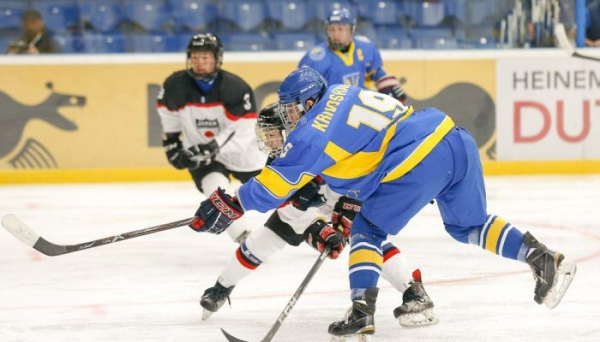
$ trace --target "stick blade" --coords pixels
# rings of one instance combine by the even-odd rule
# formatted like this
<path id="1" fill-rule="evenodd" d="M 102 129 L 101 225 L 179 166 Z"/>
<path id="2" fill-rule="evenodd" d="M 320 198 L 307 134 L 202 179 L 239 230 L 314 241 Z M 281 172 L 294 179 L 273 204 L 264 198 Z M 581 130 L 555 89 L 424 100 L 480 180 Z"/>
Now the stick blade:
<path id="1" fill-rule="evenodd" d="M 8 214 L 3 217 L 1 222 L 3 227 L 10 233 L 18 239 L 27 245 L 33 247 L 40 237 L 33 231 L 23 222 L 13 214 Z"/>
<path id="2" fill-rule="evenodd" d="M 48 256 L 55 256 L 68 253 L 67 247 L 54 244 L 41 237 L 30 228 L 22 221 L 13 214 L 8 214 L 3 217 L 1 222 L 3 227 L 10 233 L 25 244 Z"/>
<path id="3" fill-rule="evenodd" d="M 248 342 L 243 340 L 242 340 L 235 337 L 226 332 L 224 329 L 221 329 L 221 330 L 225 336 L 228 341 L 233 342 Z"/>

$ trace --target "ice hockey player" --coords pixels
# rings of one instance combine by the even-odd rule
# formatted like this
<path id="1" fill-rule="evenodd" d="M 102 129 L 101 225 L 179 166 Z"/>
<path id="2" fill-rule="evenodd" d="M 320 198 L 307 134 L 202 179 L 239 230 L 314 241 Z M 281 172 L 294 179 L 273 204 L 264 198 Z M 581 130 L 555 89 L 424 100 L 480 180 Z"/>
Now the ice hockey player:
<path id="1" fill-rule="evenodd" d="M 221 68 L 223 60 L 223 47 L 218 37 L 210 33 L 193 35 L 187 48 L 186 68 L 173 74 L 167 78 L 158 99 L 157 105 L 164 133 L 163 144 L 169 164 L 178 169 L 188 169 L 199 191 L 208 195 L 219 187 L 228 188 L 231 174 L 243 183 L 260 172 L 266 161 L 267 155 L 260 151 L 257 145 L 254 130 L 257 116 L 254 95 L 250 86 L 239 77 Z M 233 240 L 242 241 L 250 230 L 251 222 L 240 222 L 235 224 L 229 234 Z"/>
<path id="2" fill-rule="evenodd" d="M 334 85 L 328 88 L 322 76 L 313 69 L 306 67 L 295 70 L 283 81 L 278 91 L 281 118 L 288 134 L 281 156 L 276 159 L 257 176 L 238 188 L 234 198 L 218 188 L 198 209 L 192 227 L 196 230 L 221 231 L 249 210 L 266 211 L 276 207 L 295 191 L 319 174 L 334 192 L 348 195 L 363 201 L 362 208 L 353 221 L 349 269 L 352 305 L 342 320 L 332 323 L 328 332 L 336 338 L 373 335 L 375 331 L 374 317 L 382 259 L 381 244 L 389 234 L 396 235 L 423 206 L 436 199 L 447 232 L 458 241 L 473 244 L 499 256 L 527 263 L 532 270 L 536 282 L 534 300 L 552 309 L 561 301 L 576 272 L 576 264 L 567 261 L 563 254 L 549 249 L 528 232 L 524 233 L 498 215 L 488 214 L 482 168 L 476 143 L 467 130 L 455 126 L 450 117 L 434 107 L 417 112 L 388 96 L 348 85 Z"/>
<path id="3" fill-rule="evenodd" d="M 255 229 L 236 251 L 233 257 L 222 272 L 214 286 L 206 289 L 199 304 L 204 308 L 203 319 L 207 318 L 222 307 L 229 297 L 234 287 L 244 278 L 287 245 L 298 246 L 304 241 L 321 251 L 327 246 L 333 250 L 329 257 L 335 259 L 342 250 L 350 233 L 354 217 L 360 210 L 361 202 L 355 199 L 335 194 L 322 182 L 315 183 L 310 182 L 295 193 L 289 204 L 280 207 L 272 214 L 263 227 Z M 400 250 L 387 240 L 382 244 L 383 262 L 381 274 L 393 287 L 403 295 L 403 304 L 394 310 L 394 315 L 402 326 L 409 327 L 427 326 L 437 323 L 438 319 L 433 312 L 433 303 L 423 287 L 420 269 L 414 270 L 408 266 Z M 256 129 L 260 148 L 270 156 L 270 161 L 282 154 L 286 133 L 277 111 L 278 105 L 274 103 L 262 109 L 259 114 Z"/>
<path id="4" fill-rule="evenodd" d="M 374 80 L 377 91 L 391 96 L 404 103 L 406 99 L 406 95 L 397 78 L 387 73 L 383 68 L 383 63 L 380 53 L 375 45 L 364 36 L 355 36 L 356 26 L 356 19 L 351 10 L 342 7 L 331 11 L 326 20 L 325 30 L 327 41 L 319 44 L 306 53 L 299 63 L 299 67 L 309 66 L 316 70 L 327 80 L 328 84 L 346 84 L 366 88 Z"/>

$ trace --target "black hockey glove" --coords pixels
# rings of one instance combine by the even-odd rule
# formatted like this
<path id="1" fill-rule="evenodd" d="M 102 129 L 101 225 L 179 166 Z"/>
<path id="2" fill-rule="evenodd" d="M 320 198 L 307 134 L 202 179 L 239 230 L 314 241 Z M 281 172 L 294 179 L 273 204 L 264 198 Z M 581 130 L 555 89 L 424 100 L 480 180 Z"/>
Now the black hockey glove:
<path id="1" fill-rule="evenodd" d="M 301 188 L 299 189 L 289 198 L 289 202 L 297 209 L 304 211 L 311 207 L 319 207 L 324 204 L 326 199 L 323 195 L 319 193 L 321 186 L 325 184 L 321 177 L 317 176 L 310 181 Z"/>
<path id="2" fill-rule="evenodd" d="M 190 152 L 183 149 L 181 141 L 179 139 L 179 133 L 175 133 L 173 134 L 167 134 L 167 138 L 163 140 L 163 146 L 169 163 L 177 169 L 194 169 L 199 168 L 200 162 L 192 158 L 193 154 Z"/>
<path id="3" fill-rule="evenodd" d="M 219 151 L 219 147 L 216 140 L 213 140 L 206 144 L 201 144 L 193 146 L 188 149 L 195 157 L 205 165 L 209 165 L 214 159 Z"/>
<path id="4" fill-rule="evenodd" d="M 340 255 L 344 247 L 344 238 L 332 227 L 323 220 L 318 220 L 313 223 L 305 230 L 304 235 L 306 242 L 322 253 L 326 247 L 331 248 L 327 258 L 335 259 Z"/>
<path id="5" fill-rule="evenodd" d="M 209 198 L 201 202 L 200 206 L 196 212 L 194 220 L 190 225 L 190 228 L 197 232 L 207 232 L 215 234 L 219 234 L 226 230 L 233 222 L 235 220 L 239 219 L 244 213 L 242 208 L 239 204 L 236 199 L 226 194 L 224 190 L 218 187 L 209 197 Z"/>
<path id="6" fill-rule="evenodd" d="M 393 97 L 399 101 L 404 104 L 406 100 L 406 95 L 397 78 L 390 75 L 386 75 L 377 81 L 376 86 L 378 92 L 388 95 Z"/>
<path id="7" fill-rule="evenodd" d="M 361 201 L 351 198 L 347 196 L 342 196 L 336 203 L 333 210 L 331 219 L 333 227 L 339 232 L 341 233 L 344 238 L 349 239 L 350 233 L 353 223 L 355 217 L 361 209 L 362 203 Z"/>

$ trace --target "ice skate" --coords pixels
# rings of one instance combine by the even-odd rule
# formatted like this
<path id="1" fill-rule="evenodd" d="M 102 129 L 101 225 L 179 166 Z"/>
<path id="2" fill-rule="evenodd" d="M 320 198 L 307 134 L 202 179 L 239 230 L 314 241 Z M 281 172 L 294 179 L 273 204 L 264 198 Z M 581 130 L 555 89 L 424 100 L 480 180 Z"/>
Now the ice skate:
<path id="1" fill-rule="evenodd" d="M 410 287 L 403 293 L 403 304 L 394 310 L 394 315 L 399 322 L 401 326 L 409 328 L 438 324 L 438 319 L 433 312 L 434 304 L 426 292 L 422 282 L 420 270 L 416 269 L 413 273 L 413 281 L 410 282 Z"/>
<path id="2" fill-rule="evenodd" d="M 378 293 L 378 288 L 374 287 L 366 289 L 364 297 L 360 297 L 354 300 L 351 307 L 347 312 L 343 320 L 332 323 L 329 327 L 328 331 L 332 335 L 331 342 L 344 342 L 347 338 L 354 337 L 360 342 L 369 341 L 369 335 L 374 334 L 375 330 L 374 320 L 375 304 Z"/>
<path id="3" fill-rule="evenodd" d="M 536 283 L 534 300 L 539 304 L 545 304 L 550 310 L 558 305 L 565 294 L 576 273 L 576 264 L 565 261 L 564 254 L 550 250 L 544 245 L 540 243 L 528 232 L 523 235 L 523 243 L 532 249 L 526 259 L 533 272 Z"/>
<path id="4" fill-rule="evenodd" d="M 202 320 L 205 320 L 220 309 L 226 301 L 231 305 L 229 296 L 233 290 L 234 286 L 228 287 L 229 288 L 223 286 L 217 281 L 213 287 L 206 289 L 200 301 L 200 305 L 204 308 L 202 316 Z"/>

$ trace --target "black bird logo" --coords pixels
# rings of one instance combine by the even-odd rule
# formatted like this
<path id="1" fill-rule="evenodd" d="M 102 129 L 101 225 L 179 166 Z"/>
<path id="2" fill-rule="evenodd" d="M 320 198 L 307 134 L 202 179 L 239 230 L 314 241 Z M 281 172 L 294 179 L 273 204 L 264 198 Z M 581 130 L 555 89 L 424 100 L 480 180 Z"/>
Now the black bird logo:
<path id="1" fill-rule="evenodd" d="M 70 131 L 77 130 L 77 125 L 59 113 L 59 107 L 84 107 L 87 99 L 82 96 L 54 92 L 53 84 L 49 82 L 45 85 L 52 92 L 45 100 L 35 106 L 27 106 L 15 100 L 5 93 L 0 91 L 0 158 L 6 156 L 16 148 L 21 140 L 26 124 L 32 120 L 42 120 L 61 130 Z M 57 168 L 58 165 L 49 150 L 34 138 L 28 138 L 20 152 L 8 162 L 15 168 Z"/>

